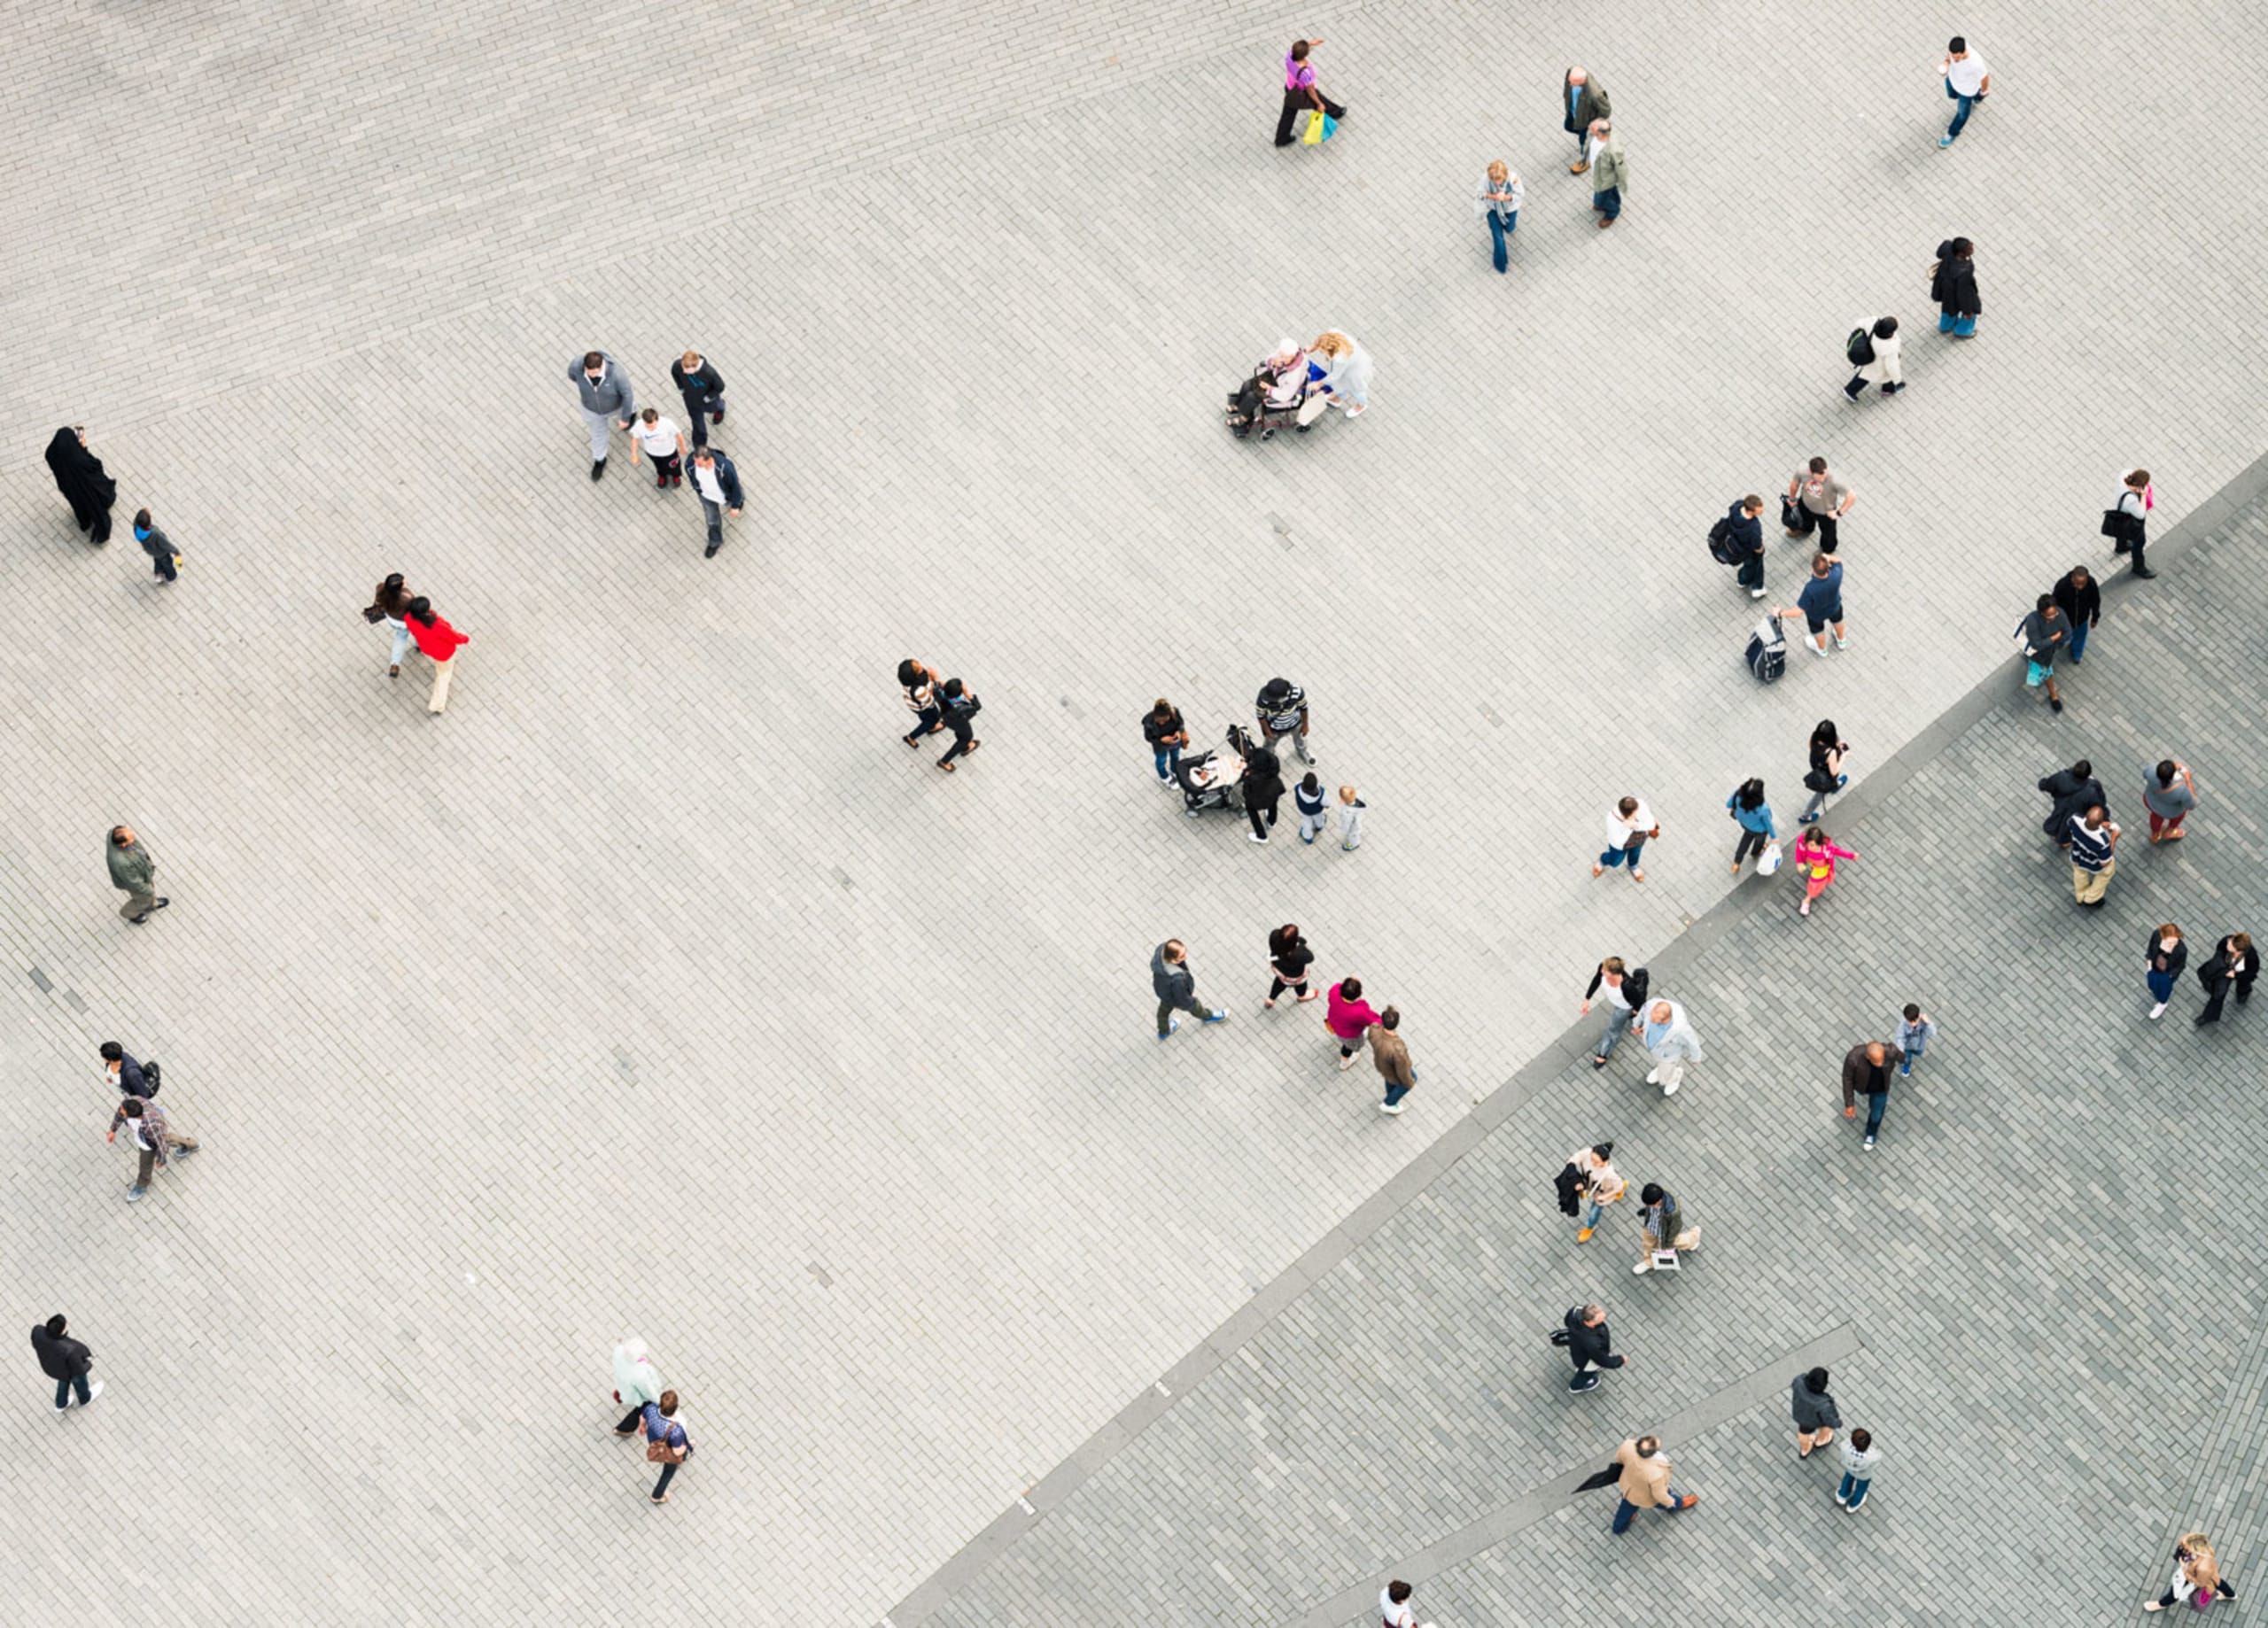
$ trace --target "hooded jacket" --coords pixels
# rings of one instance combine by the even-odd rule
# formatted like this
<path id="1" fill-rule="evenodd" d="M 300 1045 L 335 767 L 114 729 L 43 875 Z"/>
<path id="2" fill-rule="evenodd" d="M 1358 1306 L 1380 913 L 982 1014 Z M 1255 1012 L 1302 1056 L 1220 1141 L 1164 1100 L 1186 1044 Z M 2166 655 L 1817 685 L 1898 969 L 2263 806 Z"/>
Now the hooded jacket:
<path id="1" fill-rule="evenodd" d="M 585 411 L 608 415 L 621 422 L 634 418 L 634 391 L 617 361 L 602 353 L 603 365 L 601 377 L 595 384 L 588 377 L 580 355 L 571 362 L 568 376 L 576 386 Z"/>
<path id="2" fill-rule="evenodd" d="M 1953 253 L 1953 240 L 1946 240 L 1938 246 L 1938 261 L 1933 270 L 1930 293 L 1931 299 L 1954 316 L 1976 316 L 1981 314 L 1981 304 L 1977 287 L 1973 259 L 1955 257 Z"/>
<path id="3" fill-rule="evenodd" d="M 2107 806 L 2106 793 L 2100 780 L 2091 775 L 2082 779 L 2067 768 L 2039 781 L 2037 789 L 2055 800 L 2042 826 L 2043 832 L 2064 842 L 2069 822 L 2074 815 L 2083 816 L 2088 808 L 2098 805 Z"/>
<path id="4" fill-rule="evenodd" d="M 1837 1405 L 1827 1391 L 1814 1392 L 1810 1389 L 1807 1373 L 1796 1375 L 1791 1383 L 1791 1412 L 1796 1429 L 1806 1435 L 1823 1429 L 1839 1428 L 1842 1423 Z"/>
<path id="5" fill-rule="evenodd" d="M 1169 964 L 1165 954 L 1166 945 L 1161 942 L 1153 951 L 1151 965 L 1153 990 L 1159 1000 L 1178 1006 L 1185 1006 L 1194 999 L 1194 974 L 1184 960 L 1178 964 Z"/>
<path id="6" fill-rule="evenodd" d="M 51 1335 L 43 1322 L 31 1330 L 31 1342 L 43 1373 L 58 1381 L 83 1376 L 91 1367 L 91 1353 L 84 1344 L 67 1336 Z"/>
<path id="7" fill-rule="evenodd" d="M 1654 1024 L 1647 1012 L 1641 1012 L 1643 1026 L 1641 1037 L 1651 1055 L 1660 1060 L 1682 1059 L 1697 1063 L 1704 1060 L 1702 1047 L 1697 1033 L 1689 1023 L 1685 1011 L 1679 1004 L 1673 1001 L 1665 1003 L 1670 1007 L 1670 1018 L 1658 1035 L 1653 1033 Z"/>

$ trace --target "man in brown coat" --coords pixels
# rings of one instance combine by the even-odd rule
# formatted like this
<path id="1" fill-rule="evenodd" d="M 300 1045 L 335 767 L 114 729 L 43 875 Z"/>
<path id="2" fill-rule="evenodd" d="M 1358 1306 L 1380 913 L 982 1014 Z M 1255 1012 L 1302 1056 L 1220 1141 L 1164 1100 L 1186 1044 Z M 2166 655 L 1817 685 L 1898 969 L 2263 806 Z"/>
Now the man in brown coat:
<path id="1" fill-rule="evenodd" d="M 1561 103 L 1564 129 L 1574 136 L 1577 150 L 1575 160 L 1570 165 L 1570 174 L 1582 174 L 1590 167 L 1588 147 L 1592 122 L 1611 117 L 1612 103 L 1603 87 L 1581 66 L 1568 68 L 1564 79 Z"/>
<path id="2" fill-rule="evenodd" d="M 1863 1093 L 1869 1099 L 1864 1147 L 1875 1148 L 1886 1103 L 1891 1065 L 1903 1059 L 1902 1050 L 1885 1042 L 1878 1041 L 1856 1044 L 1846 1052 L 1842 1069 L 1842 1087 L 1845 1118 L 1856 1117 L 1856 1097 Z"/>
<path id="3" fill-rule="evenodd" d="M 1669 1464 L 1657 1437 L 1646 1436 L 1623 1442 L 1615 1454 L 1615 1461 L 1623 1468 L 1618 1485 L 1621 1499 L 1611 1529 L 1618 1535 L 1626 1531 L 1640 1508 L 1659 1508 L 1671 1516 L 1697 1505 L 1697 1495 L 1680 1493 L 1669 1486 Z"/>
<path id="4" fill-rule="evenodd" d="M 1379 1024 L 1371 1028 L 1369 1037 L 1374 1063 L 1386 1084 L 1386 1095 L 1380 1105 L 1380 1112 L 1395 1116 L 1404 1112 L 1403 1099 L 1415 1084 L 1405 1042 L 1398 1035 L 1399 1009 L 1390 1005 L 1381 1013 Z"/>

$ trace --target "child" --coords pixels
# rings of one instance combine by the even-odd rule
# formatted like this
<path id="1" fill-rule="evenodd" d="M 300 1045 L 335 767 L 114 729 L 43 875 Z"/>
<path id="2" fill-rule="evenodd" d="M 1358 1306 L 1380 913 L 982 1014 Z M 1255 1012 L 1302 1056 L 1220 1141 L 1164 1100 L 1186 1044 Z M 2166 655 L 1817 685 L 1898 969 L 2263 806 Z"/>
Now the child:
<path id="1" fill-rule="evenodd" d="M 1865 1500 L 1882 1452 L 1873 1446 L 1871 1432 L 1864 1428 L 1853 1430 L 1843 1447 L 1843 1473 L 1836 1496 L 1836 1502 L 1856 1515 Z"/>
<path id="2" fill-rule="evenodd" d="M 177 580 L 177 572 L 183 559 L 164 532 L 154 526 L 149 508 L 144 508 L 135 515 L 133 528 L 136 539 L 153 562 L 153 576 L 160 584 L 170 584 Z"/>
<path id="3" fill-rule="evenodd" d="M 1358 798 L 1353 786 L 1342 786 L 1339 789 L 1342 833 L 1342 851 L 1352 851 L 1360 846 L 1360 814 L 1367 804 Z"/>
<path id="4" fill-rule="evenodd" d="M 1910 1075 L 1915 1060 L 1924 1054 L 1927 1044 L 1935 1035 L 1935 1025 L 1917 1004 L 1908 1003 L 1905 1007 L 1896 1031 L 1896 1043 L 1904 1054 L 1899 1071 L 1901 1075 Z"/>
<path id="5" fill-rule="evenodd" d="M 1328 826 L 1329 818 L 1324 795 L 1321 790 L 1317 776 L 1312 771 L 1304 775 L 1293 793 L 1296 808 L 1300 816 L 1299 836 L 1303 844 L 1311 845 Z"/>
<path id="6" fill-rule="evenodd" d="M 1813 903 L 1834 880 L 1837 860 L 1856 859 L 1855 853 L 1836 845 L 1827 832 L 1815 826 L 1803 833 L 1793 854 L 1797 873 L 1805 882 L 1806 893 L 1798 915 L 1809 916 Z"/>

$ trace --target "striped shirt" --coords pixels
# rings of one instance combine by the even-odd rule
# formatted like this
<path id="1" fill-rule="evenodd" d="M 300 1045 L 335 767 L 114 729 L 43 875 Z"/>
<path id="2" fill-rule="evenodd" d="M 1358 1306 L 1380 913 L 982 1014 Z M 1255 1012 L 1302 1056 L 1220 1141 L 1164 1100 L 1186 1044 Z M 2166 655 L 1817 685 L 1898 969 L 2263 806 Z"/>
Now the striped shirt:
<path id="1" fill-rule="evenodd" d="M 2089 830 L 2084 816 L 2073 816 L 2070 822 L 2070 854 L 2076 867 L 2098 873 L 2112 862 L 2114 840 L 2120 829 L 2115 821 L 2106 818 L 2100 830 Z"/>

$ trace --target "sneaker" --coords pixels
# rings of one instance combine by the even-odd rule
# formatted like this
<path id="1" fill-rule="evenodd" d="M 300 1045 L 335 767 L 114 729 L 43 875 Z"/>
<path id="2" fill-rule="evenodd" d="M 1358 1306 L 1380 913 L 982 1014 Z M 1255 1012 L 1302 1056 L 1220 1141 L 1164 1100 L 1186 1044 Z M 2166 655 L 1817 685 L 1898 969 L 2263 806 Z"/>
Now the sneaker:
<path id="1" fill-rule="evenodd" d="M 1817 823 L 1820 818 L 1819 814 L 1810 813 L 1799 816 L 1798 823 L 1801 825 L 1808 825 Z"/>
<path id="2" fill-rule="evenodd" d="M 1765 590 L 1761 588 L 1756 588 L 1750 591 L 1750 598 L 1754 599 L 1761 599 L 1765 594 Z"/>
<path id="3" fill-rule="evenodd" d="M 1854 1516 L 1859 1513 L 1861 1507 L 1861 1501 L 1852 1501 L 1845 1504 L 1846 1512 Z M 1845 1501 L 1838 1498 L 1838 1502 Z"/>
<path id="4" fill-rule="evenodd" d="M 1847 1501 L 1846 1495 L 1838 1489 L 1835 1496 L 1835 1502 L 1838 1505 L 1847 1507 Z"/>
<path id="5" fill-rule="evenodd" d="M 1865 1137 L 1863 1146 L 1864 1150 L 1871 1150 L 1876 1146 L 1876 1136 L 1870 1134 Z"/>
<path id="6" fill-rule="evenodd" d="M 1312 845 L 1315 840 L 1312 836 L 1301 835 L 1299 840 L 1305 845 Z"/>
<path id="7" fill-rule="evenodd" d="M 1350 1068 L 1356 1059 L 1355 1054 L 1350 1054 L 1340 1057 L 1337 1066 L 1342 1071 Z"/>
<path id="8" fill-rule="evenodd" d="M 1156 777 L 1158 781 L 1161 786 L 1173 787 L 1176 783 L 1171 774 L 1161 774 Z"/>
<path id="9" fill-rule="evenodd" d="M 594 461 L 591 467 L 590 478 L 594 482 L 602 477 L 606 466 L 606 459 L 601 459 Z"/>
<path id="10" fill-rule="evenodd" d="M 1848 641 L 1845 636 L 1841 634 L 1835 634 L 1833 638 L 1834 646 L 1838 651 L 1846 648 Z"/>
<path id="11" fill-rule="evenodd" d="M 1229 1016 L 1228 1012 L 1224 1008 L 1217 1009 L 1209 1016 L 1200 1020 L 1205 1024 L 1212 1024 L 1226 1020 Z"/>
<path id="12" fill-rule="evenodd" d="M 1265 845 L 1271 840 L 1267 835 L 1257 833 L 1247 833 L 1247 841 L 1252 843 Z"/>
<path id="13" fill-rule="evenodd" d="M 1827 654 L 1827 650 L 1822 643 L 1806 640 L 1806 645 L 1816 657 L 1824 659 Z"/>
<path id="14" fill-rule="evenodd" d="M 1567 1387 L 1570 1392 L 1578 1394 L 1588 1393 L 1598 1388 L 1603 1376 L 1597 1372 L 1582 1372 L 1575 1375 Z"/>
<path id="15" fill-rule="evenodd" d="M 105 1387 L 104 1382 L 97 1380 L 90 1383 L 89 1397 L 83 1406 L 89 1406 L 102 1392 Z"/>
<path id="16" fill-rule="evenodd" d="M 1405 1111 L 1405 1104 L 1395 1104 L 1390 1105 L 1381 1101 L 1379 1110 L 1382 1113 L 1398 1116 Z"/>
<path id="17" fill-rule="evenodd" d="M 1899 1071 L 1901 1077 L 1912 1075 L 1912 1063 L 1908 1061 L 1901 1064 Z"/>
<path id="18" fill-rule="evenodd" d="M 1682 1081 L 1673 1081 L 1663 1084 L 1662 1089 L 1665 1097 L 1675 1094 L 1680 1088 Z"/>
<path id="19" fill-rule="evenodd" d="M 1837 791 L 1848 786 L 1849 777 L 1848 773 L 1842 773 L 1837 775 Z"/>
<path id="20" fill-rule="evenodd" d="M 1595 1229 L 1586 1227 L 1579 1229 L 1576 1241 L 1580 1244 L 1587 1244 L 1594 1236 Z"/>
<path id="21" fill-rule="evenodd" d="M 713 541 L 707 544 L 704 549 L 704 558 L 713 558 L 720 549 L 721 541 Z"/>
<path id="22" fill-rule="evenodd" d="M 1941 150 L 1949 147 L 1953 144 L 1953 137 L 1948 136 L 1938 138 L 1938 145 Z"/>
<path id="23" fill-rule="evenodd" d="M 2160 1019 L 2168 1006 L 2164 1002 L 2155 1004 L 2148 1015 L 2150 1019 L 2155 1020 Z"/>
<path id="24" fill-rule="evenodd" d="M 1659 1070 L 1652 1070 L 1646 1074 L 1644 1083 L 1654 1084 L 1659 1083 Z"/>
<path id="25" fill-rule="evenodd" d="M 1694 1494 L 1686 1494 L 1674 1505 L 1670 1507 L 1672 1513 L 1682 1512 L 1697 1506 L 1699 1500 L 1698 1496 Z"/>
<path id="26" fill-rule="evenodd" d="M 128 1202 L 138 1202 L 145 1196 L 147 1190 L 145 1185 L 138 1182 L 129 1187 L 127 1196 Z"/>
<path id="27" fill-rule="evenodd" d="M 1644 1275 L 1653 1268 L 1651 1255 L 1635 1263 L 1632 1268 L 1633 1275 Z"/>
<path id="28" fill-rule="evenodd" d="M 1192 806 L 1184 806 L 1184 818 L 1199 818 L 1201 811 L 1199 808 Z"/>
<path id="29" fill-rule="evenodd" d="M 1158 1035 L 1158 1039 L 1162 1042 L 1178 1029 L 1178 1018 L 1169 1019 L 1169 1029 Z"/>

